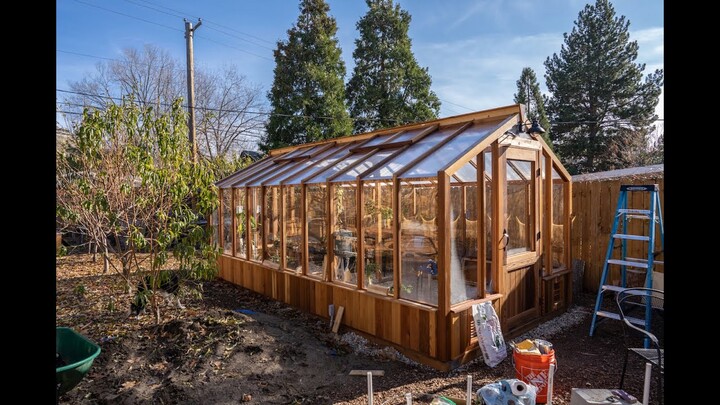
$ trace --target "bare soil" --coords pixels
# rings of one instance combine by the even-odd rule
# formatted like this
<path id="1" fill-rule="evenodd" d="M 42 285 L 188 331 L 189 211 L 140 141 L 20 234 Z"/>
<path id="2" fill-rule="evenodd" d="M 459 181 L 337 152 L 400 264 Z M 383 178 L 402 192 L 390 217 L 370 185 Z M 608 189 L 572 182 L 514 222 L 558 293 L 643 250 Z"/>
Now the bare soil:
<path id="1" fill-rule="evenodd" d="M 372 345 L 360 345 L 361 338 L 342 326 L 338 335 L 331 332 L 328 320 L 302 312 L 284 304 L 221 280 L 203 283 L 204 299 L 183 297 L 184 310 L 170 305 L 163 308 L 161 325 L 157 326 L 149 312 L 138 319 L 129 315 L 131 294 L 123 294 L 122 283 L 116 275 L 102 273 L 102 262 L 93 263 L 89 254 L 75 254 L 56 259 L 56 324 L 74 329 L 99 344 L 102 350 L 88 374 L 78 385 L 60 398 L 61 404 L 236 404 L 241 402 L 257 404 L 339 404 L 358 405 L 367 403 L 367 382 L 364 376 L 348 376 L 351 369 L 384 370 L 385 375 L 373 379 L 374 404 L 405 404 L 405 393 L 411 393 L 415 404 L 429 404 L 436 395 L 464 398 L 467 374 L 473 375 L 473 392 L 489 383 L 515 376 L 510 351 L 507 359 L 495 368 L 489 368 L 480 358 L 452 372 L 441 372 L 410 362 L 393 350 Z M 593 337 L 588 336 L 594 294 L 584 294 L 565 316 L 550 321 L 526 336 L 547 339 L 553 344 L 558 367 L 554 384 L 554 404 L 569 404 L 571 388 L 616 388 L 619 383 L 625 346 L 620 322 L 609 321 L 599 326 Z M 641 361 L 631 357 L 627 373 L 625 390 L 641 399 L 644 367 Z M 651 403 L 657 403 L 654 379 L 651 388 Z"/>

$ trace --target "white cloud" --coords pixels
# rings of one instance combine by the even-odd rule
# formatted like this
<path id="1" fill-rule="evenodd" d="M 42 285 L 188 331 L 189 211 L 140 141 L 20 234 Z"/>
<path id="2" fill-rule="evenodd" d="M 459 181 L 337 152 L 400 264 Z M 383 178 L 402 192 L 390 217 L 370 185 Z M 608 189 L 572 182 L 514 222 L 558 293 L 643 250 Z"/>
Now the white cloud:
<path id="1" fill-rule="evenodd" d="M 463 106 L 473 110 L 479 110 L 513 103 L 513 96 L 516 91 L 516 82 L 523 68 L 531 67 L 535 72 L 543 92 L 547 92 L 544 76 L 545 72 L 544 61 L 554 53 L 559 53 L 563 40 L 562 33 L 541 33 L 541 34 L 510 37 L 498 34 L 472 37 L 457 41 L 417 44 L 412 48 L 419 64 L 428 68 L 433 80 L 432 87 L 443 103 L 440 116 L 454 115 L 469 111 L 458 106 Z M 645 74 L 663 68 L 663 28 L 651 28 L 631 32 L 631 39 L 639 42 L 639 53 L 637 62 L 646 64 Z M 658 115 L 662 117 L 662 96 L 658 108 Z"/>

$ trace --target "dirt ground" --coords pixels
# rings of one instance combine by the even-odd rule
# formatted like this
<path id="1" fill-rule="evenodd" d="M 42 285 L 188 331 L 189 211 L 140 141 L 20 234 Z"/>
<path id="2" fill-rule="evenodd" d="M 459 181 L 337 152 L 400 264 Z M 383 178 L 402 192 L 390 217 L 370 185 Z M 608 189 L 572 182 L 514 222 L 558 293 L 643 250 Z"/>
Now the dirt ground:
<path id="1" fill-rule="evenodd" d="M 183 297 L 184 310 L 170 305 L 165 308 L 161 325 L 157 327 L 149 313 L 137 318 L 129 316 L 130 294 L 124 294 L 117 276 L 102 274 L 102 262 L 93 263 L 90 255 L 76 254 L 56 259 L 56 324 L 73 328 L 100 345 L 102 351 L 83 380 L 59 399 L 62 404 L 235 404 L 367 404 L 367 377 L 347 375 L 354 369 L 384 370 L 384 376 L 373 378 L 374 405 L 405 404 L 405 393 L 411 393 L 415 404 L 429 404 L 436 395 L 464 398 L 467 374 L 472 375 L 474 392 L 486 384 L 515 376 L 510 351 L 507 359 L 495 368 L 488 368 L 480 358 L 452 372 L 440 372 L 408 361 L 394 350 L 370 344 L 343 326 L 337 336 L 331 332 L 328 320 L 307 314 L 221 280 L 203 283 L 204 300 Z M 549 340 L 554 345 L 557 367 L 554 385 L 554 404 L 569 404 L 571 388 L 617 388 L 625 349 L 620 322 L 610 321 L 600 325 L 592 338 L 588 336 L 594 294 L 585 294 L 565 315 L 550 321 L 524 336 Z M 640 361 L 630 358 L 625 389 L 641 401 L 644 367 Z M 651 388 L 651 403 L 657 403 L 654 379 Z"/>

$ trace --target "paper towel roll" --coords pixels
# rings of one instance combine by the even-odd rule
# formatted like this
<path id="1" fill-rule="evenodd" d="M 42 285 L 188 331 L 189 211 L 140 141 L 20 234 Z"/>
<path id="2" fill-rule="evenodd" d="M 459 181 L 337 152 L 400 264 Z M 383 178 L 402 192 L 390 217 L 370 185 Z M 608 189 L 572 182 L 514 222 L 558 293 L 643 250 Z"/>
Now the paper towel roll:
<path id="1" fill-rule="evenodd" d="M 526 383 L 520 380 L 516 380 L 511 383 L 511 391 L 513 395 L 517 396 L 521 396 L 526 394 L 528 389 Z"/>

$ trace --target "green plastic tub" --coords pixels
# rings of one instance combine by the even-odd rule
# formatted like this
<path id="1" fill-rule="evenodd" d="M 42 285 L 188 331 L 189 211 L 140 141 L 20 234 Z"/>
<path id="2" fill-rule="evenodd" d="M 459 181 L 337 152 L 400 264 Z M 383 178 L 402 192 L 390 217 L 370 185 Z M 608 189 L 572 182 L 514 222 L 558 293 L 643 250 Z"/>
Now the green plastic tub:
<path id="1" fill-rule="evenodd" d="M 70 328 L 64 327 L 56 327 L 56 353 L 62 361 L 56 359 L 56 364 L 65 364 L 56 368 L 56 376 L 57 396 L 62 395 L 77 385 L 88 372 L 94 360 L 99 354 L 101 350 L 99 346 L 80 334 Z"/>

